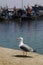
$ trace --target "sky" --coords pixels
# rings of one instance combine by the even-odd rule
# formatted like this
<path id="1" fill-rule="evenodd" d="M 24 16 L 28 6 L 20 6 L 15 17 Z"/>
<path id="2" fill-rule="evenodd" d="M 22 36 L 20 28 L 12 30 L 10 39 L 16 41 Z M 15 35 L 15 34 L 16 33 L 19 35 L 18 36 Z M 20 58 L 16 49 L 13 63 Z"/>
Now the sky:
<path id="1" fill-rule="evenodd" d="M 31 7 L 32 6 L 36 4 L 41 5 L 43 6 L 43 0 L 4 0 L 0 0 L 0 6 L 1 6 L 5 7 L 7 4 L 9 8 L 13 8 L 15 5 L 17 8 L 21 8 L 28 5 L 28 3 Z M 23 1 L 23 5 L 22 6 L 22 1 Z"/>

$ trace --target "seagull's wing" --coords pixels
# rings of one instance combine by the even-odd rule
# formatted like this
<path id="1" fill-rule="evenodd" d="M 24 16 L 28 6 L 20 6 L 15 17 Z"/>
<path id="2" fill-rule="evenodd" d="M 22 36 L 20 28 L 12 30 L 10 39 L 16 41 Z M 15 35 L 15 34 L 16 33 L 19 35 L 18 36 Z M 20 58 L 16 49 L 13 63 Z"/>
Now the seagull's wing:
<path id="1" fill-rule="evenodd" d="M 27 51 L 31 51 L 32 53 L 33 50 L 34 49 L 29 46 L 25 44 L 24 43 L 25 47 L 29 50 Z"/>
<path id="2" fill-rule="evenodd" d="M 20 46 L 21 49 L 25 51 L 32 52 L 33 50 L 31 47 L 25 44 L 24 44 Z"/>

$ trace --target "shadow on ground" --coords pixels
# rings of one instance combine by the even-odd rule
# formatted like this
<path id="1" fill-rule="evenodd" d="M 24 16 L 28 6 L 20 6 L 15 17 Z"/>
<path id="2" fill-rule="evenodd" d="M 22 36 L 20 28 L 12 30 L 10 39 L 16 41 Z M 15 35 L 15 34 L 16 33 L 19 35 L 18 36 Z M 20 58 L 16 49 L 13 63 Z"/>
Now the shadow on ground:
<path id="1" fill-rule="evenodd" d="M 27 58 L 34 58 L 32 56 L 20 55 L 12 55 L 12 57 L 15 57 L 24 58 L 22 57 Z"/>

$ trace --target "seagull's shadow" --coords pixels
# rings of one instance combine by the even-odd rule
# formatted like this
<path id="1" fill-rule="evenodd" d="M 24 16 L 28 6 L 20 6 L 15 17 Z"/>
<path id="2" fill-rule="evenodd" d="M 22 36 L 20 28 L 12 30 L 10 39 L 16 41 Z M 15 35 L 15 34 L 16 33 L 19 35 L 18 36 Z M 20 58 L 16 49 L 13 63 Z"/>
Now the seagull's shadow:
<path id="1" fill-rule="evenodd" d="M 24 58 L 34 58 L 32 56 L 20 55 L 14 55 L 11 57 L 15 57 Z"/>

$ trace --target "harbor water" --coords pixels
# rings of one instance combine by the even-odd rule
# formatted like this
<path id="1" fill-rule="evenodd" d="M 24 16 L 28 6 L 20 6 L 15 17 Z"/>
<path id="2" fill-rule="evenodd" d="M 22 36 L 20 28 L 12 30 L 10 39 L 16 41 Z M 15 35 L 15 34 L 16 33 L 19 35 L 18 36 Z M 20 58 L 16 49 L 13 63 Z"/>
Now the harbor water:
<path id="1" fill-rule="evenodd" d="M 28 45 L 37 51 L 37 53 L 42 54 L 43 54 L 43 20 L 36 20 L 34 21 L 21 21 L 23 22 L 17 21 L 9 21 L 9 24 L 6 20 L 6 23 L 0 23 L 0 46 L 3 47 L 15 49 L 20 49 L 18 45 L 19 45 L 19 43 L 17 39 L 18 37 L 22 36 L 24 39 L 24 43 Z"/>

